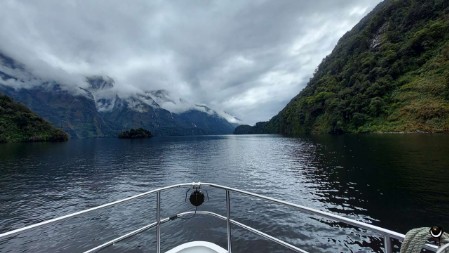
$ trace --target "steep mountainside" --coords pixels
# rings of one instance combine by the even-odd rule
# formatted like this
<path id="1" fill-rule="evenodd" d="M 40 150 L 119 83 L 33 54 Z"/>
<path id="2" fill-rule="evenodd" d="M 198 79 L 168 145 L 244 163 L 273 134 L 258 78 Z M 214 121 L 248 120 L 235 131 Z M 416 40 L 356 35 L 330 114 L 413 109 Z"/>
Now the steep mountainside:
<path id="1" fill-rule="evenodd" d="M 108 77 L 98 76 L 86 77 L 87 88 L 75 87 L 75 90 L 68 91 L 64 86 L 49 80 L 43 80 L 34 76 L 26 70 L 25 66 L 4 55 L 0 54 L 0 92 L 5 94 L 26 105 L 46 120 L 63 129 L 74 138 L 117 136 L 121 131 L 132 128 L 146 128 L 156 135 L 186 135 L 209 134 L 231 134 L 236 125 L 231 121 L 239 121 L 226 113 L 220 114 L 204 105 L 192 104 L 180 98 L 173 97 L 168 91 L 162 90 L 147 91 L 126 96 L 120 96 L 114 86 L 114 80 Z"/>
<path id="2" fill-rule="evenodd" d="M 282 111 L 268 122 L 266 131 L 291 135 L 306 133 L 387 132 L 449 132 L 449 0 L 386 0 L 380 4 L 366 17 L 348 33 L 341 38 L 333 52 L 323 60 L 305 89 L 300 92 Z"/>
<path id="3" fill-rule="evenodd" d="M 225 118 L 226 115 L 221 115 L 206 106 L 202 105 L 191 104 L 184 100 L 173 96 L 167 90 L 154 90 L 136 94 L 126 98 L 121 98 L 114 90 L 114 79 L 97 76 L 88 78 L 88 82 L 92 86 L 84 90 L 95 102 L 98 111 L 102 118 L 113 123 L 111 126 L 112 131 L 116 132 L 131 128 L 143 128 L 148 129 L 156 135 L 193 135 L 216 134 L 230 134 L 236 126 Z"/>
<path id="4" fill-rule="evenodd" d="M 0 86 L 0 91 L 7 95 L 24 104 L 40 116 L 47 120 L 57 127 L 61 128 L 73 138 L 93 137 L 112 136 L 112 132 L 110 124 L 101 117 L 97 112 L 94 102 L 88 98 L 83 96 L 75 96 L 65 90 L 60 89 L 59 86 L 38 86 L 27 89 L 15 89 L 5 86 Z"/>
<path id="5" fill-rule="evenodd" d="M 0 143 L 5 142 L 28 142 L 51 141 L 65 141 L 69 138 L 64 132 L 51 126 L 51 125 L 24 106 L 13 101 L 8 97 L 0 94 Z"/>

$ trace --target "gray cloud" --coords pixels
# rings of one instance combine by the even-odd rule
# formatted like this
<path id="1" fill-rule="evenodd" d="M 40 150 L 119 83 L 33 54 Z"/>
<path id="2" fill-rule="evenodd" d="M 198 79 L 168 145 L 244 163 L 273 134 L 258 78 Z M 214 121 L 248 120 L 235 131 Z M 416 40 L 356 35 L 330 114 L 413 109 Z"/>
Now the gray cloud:
<path id="1" fill-rule="evenodd" d="M 77 1 L 42 0 L 38 1 L 19 1 L 5 0 L 0 11 L 0 50 L 28 66 L 34 74 L 73 86 L 84 85 L 84 76 L 101 74 L 110 76 L 116 80 L 117 89 L 124 93 L 164 88 L 183 98 L 235 114 L 248 123 L 269 119 L 285 106 L 287 102 L 304 87 L 323 57 L 330 53 L 338 39 L 374 7 L 381 0 L 335 0 L 231 1 L 208 0 L 176 1 L 121 1 L 117 0 Z"/>

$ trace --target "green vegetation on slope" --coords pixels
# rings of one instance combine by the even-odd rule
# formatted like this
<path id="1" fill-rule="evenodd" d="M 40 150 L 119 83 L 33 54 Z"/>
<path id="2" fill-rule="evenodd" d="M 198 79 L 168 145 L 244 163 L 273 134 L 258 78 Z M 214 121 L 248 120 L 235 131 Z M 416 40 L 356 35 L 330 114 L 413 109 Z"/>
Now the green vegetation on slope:
<path id="1" fill-rule="evenodd" d="M 68 139 L 67 134 L 60 130 L 53 127 L 47 122 L 29 110 L 29 109 L 22 105 L 14 102 L 7 96 L 0 95 L 0 143 L 9 142 L 30 142 L 53 141 L 67 141 Z"/>
<path id="2" fill-rule="evenodd" d="M 323 60 L 305 89 L 298 95 L 277 115 L 268 122 L 266 131 L 291 135 L 306 133 L 321 133 L 402 132 L 449 132 L 449 0 L 386 0 L 380 4 L 354 28 L 341 38 L 333 52 Z"/>

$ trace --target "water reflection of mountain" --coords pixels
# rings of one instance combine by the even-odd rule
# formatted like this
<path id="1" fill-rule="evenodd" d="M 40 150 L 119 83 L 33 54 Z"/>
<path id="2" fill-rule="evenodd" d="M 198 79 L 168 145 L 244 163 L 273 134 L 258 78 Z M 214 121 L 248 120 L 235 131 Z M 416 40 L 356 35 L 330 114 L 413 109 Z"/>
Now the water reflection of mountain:
<path id="1" fill-rule="evenodd" d="M 310 142 L 315 144 L 315 155 L 304 175 L 317 185 L 317 196 L 338 207 L 329 208 L 329 210 L 350 215 L 354 213 L 369 213 L 373 223 L 381 225 L 390 229 L 406 232 L 412 227 L 429 226 L 435 223 L 447 222 L 448 216 L 445 210 L 449 210 L 449 175 L 446 170 L 449 166 L 449 158 L 446 153 L 449 148 L 449 136 L 443 135 L 387 135 L 322 136 L 309 138 Z"/>

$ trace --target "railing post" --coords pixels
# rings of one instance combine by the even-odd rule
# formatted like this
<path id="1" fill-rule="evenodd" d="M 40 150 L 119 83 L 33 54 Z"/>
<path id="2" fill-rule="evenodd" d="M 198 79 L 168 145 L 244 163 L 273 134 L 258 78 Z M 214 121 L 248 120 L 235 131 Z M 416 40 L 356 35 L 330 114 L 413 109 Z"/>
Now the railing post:
<path id="1" fill-rule="evenodd" d="M 160 253 L 161 251 L 160 238 L 161 234 L 160 230 L 161 222 L 160 211 L 161 201 L 160 197 L 161 193 L 160 191 L 157 191 L 156 202 L 156 223 L 157 221 L 156 230 L 156 239 L 157 249 L 157 253 Z"/>
<path id="2" fill-rule="evenodd" d="M 230 210 L 230 191 L 228 190 L 226 190 L 226 199 L 227 217 L 227 229 L 228 253 L 231 253 L 232 251 L 231 233 Z"/>
<path id="3" fill-rule="evenodd" d="M 384 252 L 387 253 L 391 253 L 392 251 L 391 238 L 387 235 L 385 235 L 384 238 L 384 244 L 385 248 Z"/>

